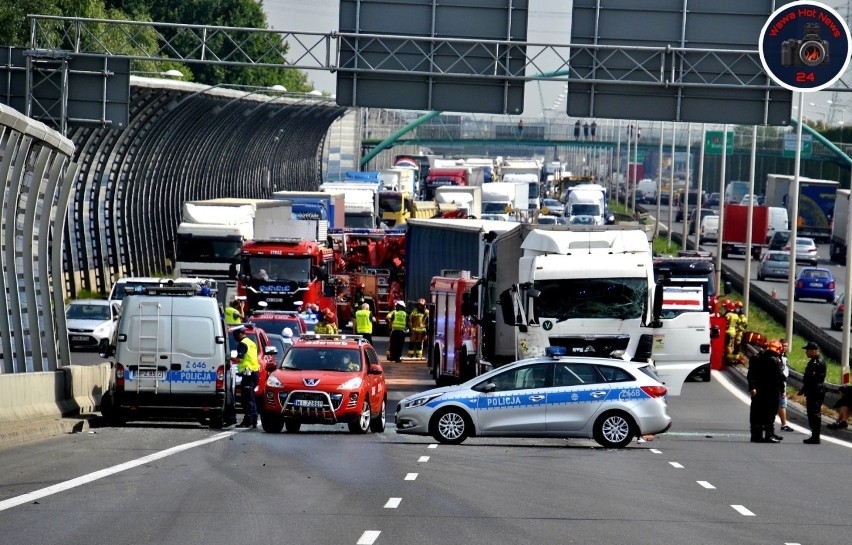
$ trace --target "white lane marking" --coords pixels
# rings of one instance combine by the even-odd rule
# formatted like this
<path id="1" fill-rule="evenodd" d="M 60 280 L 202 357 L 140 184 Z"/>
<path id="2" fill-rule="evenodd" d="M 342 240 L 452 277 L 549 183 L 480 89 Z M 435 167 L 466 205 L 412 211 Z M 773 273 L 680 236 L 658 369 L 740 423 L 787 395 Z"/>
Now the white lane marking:
<path id="1" fill-rule="evenodd" d="M 751 398 L 741 391 L 727 378 L 723 372 L 716 370 L 712 370 L 712 377 L 718 380 L 720 384 L 736 397 L 746 404 L 750 404 Z M 852 442 L 845 441 L 822 433 L 821 437 L 821 441 L 838 445 L 852 449 Z M 800 429 L 806 433 L 810 431 L 793 424 L 794 429 Z"/>
<path id="2" fill-rule="evenodd" d="M 429 444 L 427 448 L 429 449 L 433 449 L 437 448 L 438 445 L 436 444 Z"/>
<path id="3" fill-rule="evenodd" d="M 229 437 L 240 432 L 234 431 L 227 431 L 205 439 L 177 446 L 146 456 L 107 468 L 44 488 L 19 496 L 0 501 L 0 511 L 2 511 L 89 483 L 139 466 L 157 460 L 200 446 Z"/>
<path id="4" fill-rule="evenodd" d="M 413 481 L 417 479 L 418 473 L 409 473 L 405 476 L 404 480 L 409 481 Z"/>
<path id="5" fill-rule="evenodd" d="M 663 452 L 658 449 L 649 449 L 649 452 L 657 454 L 661 454 Z"/>
<path id="6" fill-rule="evenodd" d="M 395 498 L 391 497 L 393 498 L 389 498 L 387 502 L 384 506 L 384 508 L 393 509 L 398 508 L 401 502 L 402 498 Z"/>
<path id="7" fill-rule="evenodd" d="M 743 506 L 741 505 L 732 505 L 730 506 L 741 514 L 741 515 L 746 516 L 756 516 L 755 514 Z"/>
<path id="8" fill-rule="evenodd" d="M 783 545 L 802 545 L 799 543 L 786 543 Z"/>
<path id="9" fill-rule="evenodd" d="M 711 484 L 707 481 L 696 481 L 699 485 L 706 489 L 716 489 L 716 487 Z"/>
<path id="10" fill-rule="evenodd" d="M 672 467 L 677 468 L 684 468 L 684 466 L 677 462 L 669 462 Z"/>
<path id="11" fill-rule="evenodd" d="M 379 531 L 372 530 L 370 531 L 365 531 L 359 539 L 356 545 L 372 545 L 376 540 L 379 536 L 381 532 Z"/>
<path id="12" fill-rule="evenodd" d="M 423 463 L 428 462 L 428 461 L 430 457 L 428 456 L 422 456 L 418 459 L 418 463 Z"/>

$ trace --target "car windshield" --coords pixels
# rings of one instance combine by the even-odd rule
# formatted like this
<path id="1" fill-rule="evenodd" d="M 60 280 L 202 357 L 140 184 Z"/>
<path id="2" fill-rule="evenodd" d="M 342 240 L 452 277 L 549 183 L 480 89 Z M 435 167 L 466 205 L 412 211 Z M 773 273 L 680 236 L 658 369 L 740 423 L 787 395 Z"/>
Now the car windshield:
<path id="1" fill-rule="evenodd" d="M 796 241 L 796 245 L 799 246 L 806 246 L 810 247 L 810 246 L 814 245 L 812 239 L 806 238 L 797 238 Z"/>
<path id="2" fill-rule="evenodd" d="M 269 333 L 281 334 L 284 328 L 290 328 L 293 332 L 294 337 L 298 337 L 301 332 L 300 326 L 298 318 L 294 316 L 295 317 L 261 318 L 256 318 L 252 317 L 250 321 L 258 327 Z"/>
<path id="3" fill-rule="evenodd" d="M 256 281 L 269 282 L 286 282 L 309 283 L 311 266 L 309 257 L 257 257 L 253 256 L 244 261 L 244 272 Z"/>
<path id="4" fill-rule="evenodd" d="M 105 321 L 110 319 L 109 307 L 106 305 L 80 304 L 72 304 L 67 308 L 66 315 L 67 319 L 100 320 Z"/>
<path id="5" fill-rule="evenodd" d="M 341 348 L 328 348 L 313 346 L 294 346 L 288 352 L 282 364 L 282 369 L 309 371 L 317 370 L 349 372 L 361 370 L 360 353 L 359 349 Z"/>
<path id="6" fill-rule="evenodd" d="M 538 280 L 534 284 L 535 289 L 539 290 L 540 294 L 534 301 L 535 316 L 541 318 L 550 318 L 559 321 L 582 318 L 621 319 L 637 319 L 641 317 L 648 301 L 648 280 L 644 278 L 591 278 L 579 279 Z"/>
<path id="7" fill-rule="evenodd" d="M 767 256 L 767 261 L 785 262 L 789 262 L 789 253 L 768 253 Z"/>

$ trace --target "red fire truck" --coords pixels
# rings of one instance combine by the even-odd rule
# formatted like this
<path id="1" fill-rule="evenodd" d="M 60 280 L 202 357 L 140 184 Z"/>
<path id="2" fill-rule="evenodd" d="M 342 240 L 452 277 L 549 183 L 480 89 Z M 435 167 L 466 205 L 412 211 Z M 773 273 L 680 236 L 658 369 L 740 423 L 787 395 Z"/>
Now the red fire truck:
<path id="1" fill-rule="evenodd" d="M 339 324 L 344 325 L 351 321 L 354 314 L 354 305 L 361 301 L 368 302 L 381 327 L 386 327 L 385 315 L 394 308 L 394 302 L 404 298 L 405 275 L 404 267 L 405 235 L 401 232 L 386 231 L 379 229 L 347 229 L 330 229 L 329 236 L 334 254 L 334 272 L 337 279 L 337 311 Z"/>
<path id="2" fill-rule="evenodd" d="M 237 277 L 237 294 L 246 296 L 249 309 L 253 311 L 259 308 L 258 302 L 265 301 L 269 310 L 299 310 L 299 305 L 315 304 L 322 308 L 334 308 L 336 286 L 329 274 L 333 261 L 333 251 L 319 242 L 293 238 L 270 241 L 249 241 L 244 244 L 241 251 L 239 275 Z"/>
<path id="3" fill-rule="evenodd" d="M 477 363 L 480 331 L 476 318 L 477 312 L 477 291 L 479 284 L 476 278 L 471 278 L 468 271 L 442 271 L 443 275 L 432 278 L 430 286 L 430 321 L 427 340 L 427 361 L 437 385 L 441 386 L 465 381 L 478 375 L 483 371 Z"/>

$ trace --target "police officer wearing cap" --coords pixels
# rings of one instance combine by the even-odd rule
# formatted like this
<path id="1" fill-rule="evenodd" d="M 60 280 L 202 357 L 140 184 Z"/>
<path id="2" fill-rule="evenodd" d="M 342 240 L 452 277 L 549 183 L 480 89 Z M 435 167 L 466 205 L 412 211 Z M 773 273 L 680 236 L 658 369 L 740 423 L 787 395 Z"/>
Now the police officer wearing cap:
<path id="1" fill-rule="evenodd" d="M 798 394 L 806 396 L 806 408 L 809 426 L 811 430 L 811 436 L 802 442 L 806 444 L 820 444 L 821 426 L 821 410 L 825 397 L 825 390 L 826 364 L 819 352 L 819 346 L 812 341 L 806 344 L 804 348 L 809 359 L 803 376 L 802 387 Z"/>
<path id="2" fill-rule="evenodd" d="M 244 410 L 244 417 L 242 421 L 237 427 L 248 428 L 257 428 L 258 416 L 255 398 L 255 388 L 258 384 L 260 367 L 257 346 L 252 340 L 245 335 L 245 326 L 239 326 L 232 331 L 237 342 L 237 356 L 233 361 L 238 364 L 237 374 L 241 376 L 241 400 Z"/>
<path id="3" fill-rule="evenodd" d="M 774 422 L 778 409 L 780 394 L 784 390 L 786 381 L 783 372 L 783 362 L 781 358 L 782 346 L 779 340 L 773 338 L 762 353 L 750 361 L 747 377 L 749 391 L 751 396 L 750 417 L 751 442 L 764 443 L 779 443 L 782 438 L 774 433 Z"/>

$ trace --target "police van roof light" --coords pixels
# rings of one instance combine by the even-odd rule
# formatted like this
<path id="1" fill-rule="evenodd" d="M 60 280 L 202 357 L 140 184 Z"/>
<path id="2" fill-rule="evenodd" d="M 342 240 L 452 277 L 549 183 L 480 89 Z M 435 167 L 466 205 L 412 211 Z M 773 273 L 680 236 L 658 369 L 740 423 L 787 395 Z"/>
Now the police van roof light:
<path id="1" fill-rule="evenodd" d="M 545 348 L 545 355 L 549 357 L 559 357 L 567 355 L 567 348 L 560 346 L 549 346 Z"/>

